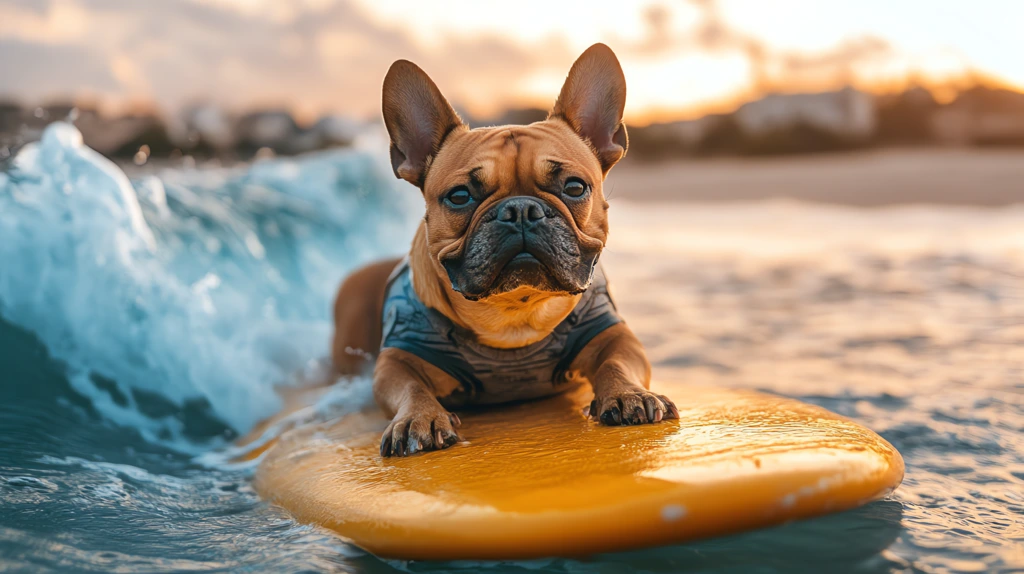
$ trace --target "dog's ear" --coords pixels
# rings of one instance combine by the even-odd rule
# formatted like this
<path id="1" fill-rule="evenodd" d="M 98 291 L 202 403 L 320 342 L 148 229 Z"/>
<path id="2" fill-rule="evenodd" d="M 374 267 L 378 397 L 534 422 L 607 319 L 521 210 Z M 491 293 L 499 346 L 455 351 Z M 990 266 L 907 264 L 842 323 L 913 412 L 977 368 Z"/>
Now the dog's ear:
<path id="1" fill-rule="evenodd" d="M 560 118 L 567 122 L 583 139 L 588 141 L 594 149 L 605 173 L 625 155 L 628 145 L 627 131 L 622 121 L 626 95 L 626 81 L 620 65 L 613 51 L 606 44 L 598 43 L 587 49 L 574 63 L 548 118 Z"/>
<path id="2" fill-rule="evenodd" d="M 405 60 L 398 60 L 392 64 L 384 80 L 383 87 L 382 110 L 386 127 L 390 137 L 390 156 L 395 176 L 406 180 L 422 189 L 426 172 L 430 162 L 439 149 L 445 137 L 453 130 L 466 126 L 426 73 L 413 63 Z"/>

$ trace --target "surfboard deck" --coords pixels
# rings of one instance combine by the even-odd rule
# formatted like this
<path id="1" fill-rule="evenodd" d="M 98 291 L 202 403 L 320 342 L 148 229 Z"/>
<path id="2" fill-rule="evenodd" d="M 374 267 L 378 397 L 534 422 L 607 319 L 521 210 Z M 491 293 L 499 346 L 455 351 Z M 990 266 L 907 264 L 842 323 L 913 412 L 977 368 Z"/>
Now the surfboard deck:
<path id="1" fill-rule="evenodd" d="M 656 384 L 653 390 L 671 396 L 680 409 L 680 419 L 633 427 L 604 427 L 583 417 L 582 410 L 592 399 L 588 388 L 547 399 L 479 411 L 460 412 L 464 442 L 448 449 L 401 458 L 382 458 L 378 452 L 380 436 L 388 421 L 378 410 L 359 412 L 331 422 L 292 429 L 281 436 L 266 453 L 256 472 L 255 487 L 263 497 L 285 508 L 299 520 L 328 528 L 355 544 L 381 557 L 429 560 L 476 559 L 522 559 L 550 556 L 580 556 L 675 543 L 721 535 L 849 509 L 886 496 L 902 482 L 903 459 L 891 445 L 868 429 L 824 409 L 794 400 L 750 392 Z"/>

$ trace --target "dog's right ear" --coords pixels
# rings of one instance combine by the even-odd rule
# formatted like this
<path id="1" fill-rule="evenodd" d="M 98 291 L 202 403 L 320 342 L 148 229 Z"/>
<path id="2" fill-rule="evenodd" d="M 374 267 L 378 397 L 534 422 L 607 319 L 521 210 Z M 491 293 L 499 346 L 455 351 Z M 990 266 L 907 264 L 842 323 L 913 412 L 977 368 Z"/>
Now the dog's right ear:
<path id="1" fill-rule="evenodd" d="M 598 43 L 587 49 L 574 63 L 548 118 L 560 118 L 569 124 L 595 151 L 605 174 L 624 156 L 628 147 L 628 139 L 625 125 L 622 121 L 626 96 L 626 82 L 619 62 L 612 50 L 607 45 Z"/>
<path id="2" fill-rule="evenodd" d="M 392 166 L 396 176 L 422 188 L 429 165 L 447 135 L 452 131 L 466 126 L 426 73 L 416 65 L 406 60 L 398 60 L 392 64 L 384 80 L 382 106 L 384 120 L 390 139 L 390 154 Z"/>

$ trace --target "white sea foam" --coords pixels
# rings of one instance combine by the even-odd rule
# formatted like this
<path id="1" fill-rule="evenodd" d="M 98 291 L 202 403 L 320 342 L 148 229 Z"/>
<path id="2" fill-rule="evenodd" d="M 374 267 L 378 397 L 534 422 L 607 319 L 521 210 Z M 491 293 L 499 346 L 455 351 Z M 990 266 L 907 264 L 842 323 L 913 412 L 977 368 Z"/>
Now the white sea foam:
<path id="1" fill-rule="evenodd" d="M 272 388 L 327 352 L 331 299 L 340 279 L 355 266 L 381 256 L 399 254 L 407 248 L 421 200 L 395 180 L 376 155 L 355 151 L 329 152 L 292 160 L 272 160 L 240 169 L 169 171 L 132 182 L 117 166 L 82 144 L 80 133 L 70 124 L 58 123 L 47 128 L 40 142 L 23 148 L 8 173 L 0 175 L 0 315 L 38 335 L 54 357 L 67 364 L 72 384 L 113 420 L 139 428 L 148 438 L 180 436 L 182 422 L 176 418 L 147 416 L 138 410 L 132 390 L 156 392 L 179 406 L 192 399 L 206 399 L 217 416 L 240 431 L 272 412 L 279 402 Z M 95 386 L 93 374 L 114 380 L 127 402 Z"/>

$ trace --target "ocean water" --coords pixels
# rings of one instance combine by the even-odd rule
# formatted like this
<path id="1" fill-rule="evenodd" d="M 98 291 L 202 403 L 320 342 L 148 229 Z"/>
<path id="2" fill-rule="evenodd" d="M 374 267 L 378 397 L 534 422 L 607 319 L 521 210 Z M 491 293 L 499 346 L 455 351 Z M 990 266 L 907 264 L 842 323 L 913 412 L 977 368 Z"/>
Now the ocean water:
<path id="1" fill-rule="evenodd" d="M 488 563 L 382 561 L 261 501 L 249 486 L 253 465 L 226 463 L 231 441 L 281 406 L 274 388 L 319 376 L 327 350 L 331 298 L 342 276 L 363 262 L 404 252 L 422 207 L 417 192 L 395 180 L 377 152 L 385 144 L 373 140 L 356 149 L 218 170 L 159 170 L 135 180 L 85 147 L 73 127 L 55 123 L 0 176 L 0 571 L 21 572 L 395 572 L 1011 572 L 1024 570 L 1024 207 L 986 210 L 921 207 L 867 211 L 779 202 L 709 205 L 612 203 L 612 240 L 604 258 L 620 309 L 647 346 L 657 377 L 760 390 L 820 404 L 875 429 L 903 453 L 908 467 L 904 485 L 888 499 L 845 513 L 716 540 L 591 558 Z M 345 380 L 317 416 L 333 416 L 369 401 L 367 379 Z"/>

